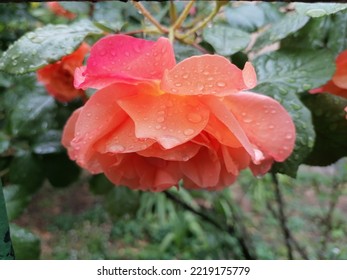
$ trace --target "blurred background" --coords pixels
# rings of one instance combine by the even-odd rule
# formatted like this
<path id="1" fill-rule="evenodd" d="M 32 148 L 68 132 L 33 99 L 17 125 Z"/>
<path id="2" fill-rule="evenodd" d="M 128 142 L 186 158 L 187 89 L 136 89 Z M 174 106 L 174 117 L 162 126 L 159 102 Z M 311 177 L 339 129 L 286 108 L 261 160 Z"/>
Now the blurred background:
<path id="1" fill-rule="evenodd" d="M 268 174 L 257 179 L 247 170 L 243 171 L 235 184 L 220 192 L 188 191 L 181 187 L 171 189 L 162 193 L 149 193 L 129 190 L 125 187 L 112 185 L 104 175 L 91 176 L 72 163 L 60 143 L 62 128 L 72 112 L 84 103 L 80 98 L 66 104 L 54 100 L 37 81 L 36 74 L 12 75 L 0 71 L 0 174 L 3 184 L 14 249 L 18 259 L 347 259 L 347 159 L 334 155 L 334 149 L 323 150 L 326 161 L 323 167 L 314 167 L 302 164 L 298 170 L 296 178 L 283 175 Z M 0 54 L 25 33 L 46 24 L 68 24 L 76 18 L 92 18 L 103 31 L 130 33 L 149 24 L 130 3 L 115 2 L 84 3 L 60 3 L 66 11 L 59 14 L 44 3 L 0 3 Z M 258 5 L 246 3 L 241 6 L 228 6 L 222 18 L 231 26 L 254 32 L 270 22 L 278 22 L 286 11 L 290 11 L 284 3 L 262 3 Z M 145 4 L 161 22 L 165 22 L 169 9 L 167 4 L 153 2 Z M 196 47 L 175 43 L 177 61 L 202 52 Z M 234 63 L 242 66 L 250 54 L 246 44 L 225 56 L 230 56 Z M 218 42 L 213 46 L 214 39 L 208 31 L 198 45 L 211 51 L 223 52 L 223 44 L 218 50 Z M 191 23 L 194 24 L 194 15 L 198 10 L 200 19 L 209 14 L 214 4 L 199 3 L 191 12 Z M 286 40 L 289 46 L 299 33 L 294 33 Z M 338 104 L 324 99 L 320 104 Z M 182 10 L 185 4 L 177 2 L 177 9 Z M 312 155 L 310 163 L 321 163 Z M 93 43 L 97 38 L 92 36 L 88 39 Z M 333 139 L 336 127 L 330 131 Z M 236 16 L 241 14 L 246 23 Z M 229 15 L 233 20 L 228 23 Z"/>

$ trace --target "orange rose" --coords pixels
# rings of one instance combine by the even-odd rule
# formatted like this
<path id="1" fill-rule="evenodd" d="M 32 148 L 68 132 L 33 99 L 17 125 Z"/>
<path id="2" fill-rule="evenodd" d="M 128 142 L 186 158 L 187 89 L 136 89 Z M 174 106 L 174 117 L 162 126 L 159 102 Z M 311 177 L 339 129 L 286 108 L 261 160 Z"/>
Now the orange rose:
<path id="1" fill-rule="evenodd" d="M 102 39 L 93 46 L 86 67 L 76 68 L 75 79 L 75 87 L 80 88 L 92 87 L 99 89 L 88 101 L 85 105 L 73 113 L 65 127 L 62 142 L 68 150 L 70 157 L 82 167 L 93 173 L 103 172 L 115 185 L 125 185 L 134 189 L 161 191 L 176 185 L 183 179 L 185 187 L 190 188 L 214 190 L 229 186 L 236 178 L 241 170 L 248 167 L 256 174 L 264 174 L 269 170 L 274 161 L 284 161 L 292 152 L 295 140 L 295 129 L 291 117 L 277 101 L 260 94 L 244 91 L 256 85 L 256 76 L 253 66 L 248 62 L 242 71 L 222 56 L 214 55 L 194 56 L 176 64 L 172 46 L 166 38 L 160 38 L 155 42 L 122 35 L 113 35 Z"/>
<path id="2" fill-rule="evenodd" d="M 324 92 L 329 93 L 346 98 L 347 98 L 347 50 L 345 50 L 338 55 L 336 59 L 336 70 L 331 80 L 329 81 L 324 85 L 322 87 L 310 90 L 310 93 L 314 94 L 317 93 L 322 93 Z M 347 111 L 347 106 L 345 109 L 346 113 Z M 347 114 L 346 117 L 347 119 Z"/>
<path id="3" fill-rule="evenodd" d="M 48 93 L 58 100 L 62 102 L 68 102 L 80 96 L 84 96 L 84 90 L 74 88 L 74 72 L 77 67 L 81 66 L 85 56 L 89 52 L 90 48 L 89 45 L 83 42 L 80 47 L 76 51 L 71 54 L 64 57 L 59 61 L 55 63 L 46 66 L 38 70 L 37 73 L 38 80 L 44 84 Z"/>
<path id="4" fill-rule="evenodd" d="M 76 16 L 75 14 L 64 9 L 59 3 L 54 1 L 55 2 L 48 2 L 47 5 L 50 10 L 55 14 L 59 16 L 62 16 L 66 18 L 71 20 L 75 18 Z"/>

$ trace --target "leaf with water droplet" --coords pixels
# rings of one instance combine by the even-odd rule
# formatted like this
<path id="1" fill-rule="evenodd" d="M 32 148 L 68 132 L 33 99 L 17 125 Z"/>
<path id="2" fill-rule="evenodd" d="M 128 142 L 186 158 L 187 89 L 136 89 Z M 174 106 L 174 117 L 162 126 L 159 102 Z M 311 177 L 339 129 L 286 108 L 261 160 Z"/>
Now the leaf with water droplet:
<path id="1" fill-rule="evenodd" d="M 48 64 L 52 63 L 73 52 L 84 40 L 88 35 L 98 35 L 103 32 L 88 20 L 83 20 L 69 25 L 51 25 L 51 24 L 38 28 L 32 32 L 27 33 L 11 45 L 7 51 L 0 57 L 0 70 L 13 74 L 22 74 L 34 71 Z"/>
<path id="2" fill-rule="evenodd" d="M 303 15 L 299 15 L 295 13 L 287 13 L 281 20 L 277 22 L 272 25 L 261 34 L 257 39 L 253 47 L 254 50 L 257 50 L 281 40 L 305 26 L 309 19 L 309 17 Z"/>
<path id="3" fill-rule="evenodd" d="M 278 92 L 298 93 L 307 90 L 307 84 L 314 88 L 318 87 L 330 80 L 335 71 L 335 60 L 332 54 L 327 50 L 317 50 L 283 49 L 278 51 L 267 53 L 256 58 L 253 62 L 258 78 L 258 85 L 267 83 L 272 84 L 280 91 Z"/>
<path id="4" fill-rule="evenodd" d="M 250 42 L 250 34 L 223 24 L 216 24 L 209 28 L 205 28 L 203 32 L 203 39 L 207 42 L 212 45 L 216 52 L 217 53 L 224 56 L 228 56 L 245 49 Z"/>
<path id="5" fill-rule="evenodd" d="M 29 138 L 33 138 L 50 129 L 54 129 L 58 128 L 57 115 L 57 106 L 52 97 L 48 96 L 36 96 L 28 95 L 21 99 L 15 106 L 10 116 L 10 125 L 11 131 L 14 136 Z"/>
<path id="6" fill-rule="evenodd" d="M 339 12 L 347 9 L 347 4 L 339 3 L 295 3 L 295 8 L 298 13 L 304 15 L 311 17 L 320 17 L 325 16 Z"/>

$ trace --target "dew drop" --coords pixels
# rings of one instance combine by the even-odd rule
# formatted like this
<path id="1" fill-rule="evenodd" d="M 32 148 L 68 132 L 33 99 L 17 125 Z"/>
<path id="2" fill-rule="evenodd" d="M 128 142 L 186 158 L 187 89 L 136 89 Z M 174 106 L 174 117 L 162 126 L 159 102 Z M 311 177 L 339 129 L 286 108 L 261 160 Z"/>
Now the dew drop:
<path id="1" fill-rule="evenodd" d="M 125 147 L 121 145 L 115 144 L 117 145 L 113 145 L 108 148 L 109 151 L 115 153 L 119 152 L 123 152 L 125 149 Z"/>
<path id="2" fill-rule="evenodd" d="M 165 118 L 163 117 L 158 117 L 157 120 L 158 123 L 160 123 L 164 122 Z"/>
<path id="3" fill-rule="evenodd" d="M 244 123 L 251 123 L 253 120 L 249 118 L 247 118 L 247 117 L 243 119 Z"/>
<path id="4" fill-rule="evenodd" d="M 154 127 L 158 130 L 161 129 L 161 125 L 159 124 Z"/>
<path id="5" fill-rule="evenodd" d="M 199 114 L 197 113 L 189 113 L 187 117 L 189 121 L 193 123 L 197 123 L 201 122 L 202 118 L 203 117 Z"/>
<path id="6" fill-rule="evenodd" d="M 197 88 L 199 91 L 203 91 L 204 89 L 204 85 L 199 83 L 197 86 Z"/>
<path id="7" fill-rule="evenodd" d="M 203 74 L 205 75 L 209 75 L 211 73 L 208 71 L 204 71 Z"/>
<path id="8" fill-rule="evenodd" d="M 214 80 L 214 78 L 212 77 L 208 77 L 207 80 L 210 81 Z"/>
<path id="9" fill-rule="evenodd" d="M 189 76 L 187 73 L 182 76 L 183 79 L 187 79 Z"/>
<path id="10" fill-rule="evenodd" d="M 269 125 L 268 129 L 269 128 L 270 129 L 274 129 L 274 125 Z"/>
<path id="11" fill-rule="evenodd" d="M 183 135 L 189 136 L 193 134 L 194 132 L 194 130 L 192 129 L 185 129 L 183 133 L 185 134 Z"/>
<path id="12" fill-rule="evenodd" d="M 287 134 L 285 137 L 286 139 L 290 140 L 294 137 L 290 134 Z"/>
<path id="13" fill-rule="evenodd" d="M 226 86 L 225 82 L 217 82 L 217 86 L 220 87 L 225 87 Z"/>
<path id="14" fill-rule="evenodd" d="M 177 87 L 181 87 L 183 85 L 180 83 L 175 83 L 176 88 Z"/>
<path id="15" fill-rule="evenodd" d="M 271 113 L 274 114 L 278 111 L 275 110 L 271 110 Z"/>

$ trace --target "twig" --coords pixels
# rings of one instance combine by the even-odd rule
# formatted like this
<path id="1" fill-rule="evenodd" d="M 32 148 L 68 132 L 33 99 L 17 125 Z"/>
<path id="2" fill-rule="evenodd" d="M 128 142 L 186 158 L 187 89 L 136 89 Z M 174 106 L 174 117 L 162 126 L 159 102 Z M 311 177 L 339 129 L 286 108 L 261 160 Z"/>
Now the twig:
<path id="1" fill-rule="evenodd" d="M 143 15 L 145 17 L 155 26 L 159 29 L 158 30 L 165 34 L 169 33 L 169 30 L 165 27 L 160 24 L 151 14 L 140 2 L 132 1 L 132 3 L 138 11 L 140 11 Z"/>
<path id="2" fill-rule="evenodd" d="M 196 210 L 184 202 L 179 199 L 179 198 L 167 191 L 164 191 L 165 195 L 171 200 L 178 204 L 183 208 L 195 214 L 200 217 L 204 220 L 213 225 L 217 228 L 224 231 L 227 231 L 228 233 L 236 238 L 238 242 L 245 259 L 249 260 L 256 259 L 255 255 L 252 254 L 249 249 L 247 243 L 244 239 L 242 235 L 237 234 L 237 232 L 234 226 L 230 225 L 226 225 L 226 227 L 222 226 L 209 216 L 202 212 Z"/>
<path id="3" fill-rule="evenodd" d="M 288 258 L 292 260 L 293 258 L 293 251 L 290 238 L 291 235 L 289 229 L 287 225 L 286 217 L 284 211 L 284 203 L 280 189 L 278 180 L 276 175 L 272 173 L 272 178 L 274 183 L 275 189 L 276 200 L 278 205 L 278 216 L 283 234 L 285 242 L 287 249 Z"/>

